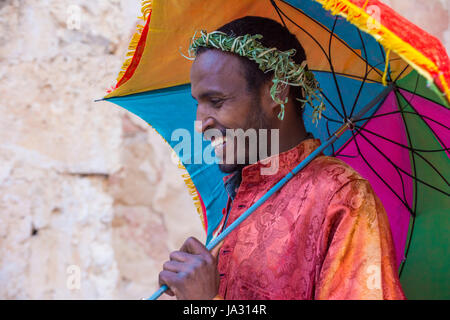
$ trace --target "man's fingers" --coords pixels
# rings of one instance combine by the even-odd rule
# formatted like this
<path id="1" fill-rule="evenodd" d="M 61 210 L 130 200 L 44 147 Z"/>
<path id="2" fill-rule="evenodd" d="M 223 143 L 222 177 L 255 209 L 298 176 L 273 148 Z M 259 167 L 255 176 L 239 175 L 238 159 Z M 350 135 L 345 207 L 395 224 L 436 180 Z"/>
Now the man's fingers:
<path id="1" fill-rule="evenodd" d="M 194 238 L 189 238 L 183 245 L 181 249 L 170 254 L 170 260 L 163 264 L 163 270 L 159 275 L 159 281 L 160 285 L 167 285 L 178 299 L 207 299 L 216 296 L 219 284 L 219 274 L 217 270 L 216 260 L 201 242 Z"/>
<path id="2" fill-rule="evenodd" d="M 164 270 L 159 273 L 159 285 L 167 285 L 169 288 L 175 283 L 176 279 L 176 273 L 170 271 Z"/>
<path id="3" fill-rule="evenodd" d="M 174 296 L 175 296 L 174 292 L 169 288 L 170 289 L 167 289 L 164 293 L 168 295 L 173 297 Z"/>
<path id="4" fill-rule="evenodd" d="M 189 253 L 180 251 L 175 251 L 171 253 L 170 253 L 169 257 L 171 261 L 185 262 L 189 262 L 196 258 L 196 257 Z"/>
<path id="5" fill-rule="evenodd" d="M 207 249 L 199 240 L 194 237 L 189 237 L 184 243 L 180 249 L 180 251 L 185 252 L 192 254 L 195 254 L 204 255 L 210 252 Z"/>
<path id="6" fill-rule="evenodd" d="M 174 291 L 171 290 L 171 286 L 176 280 L 176 273 L 170 271 L 164 270 L 159 274 L 159 286 L 166 285 L 170 288 L 164 292 L 170 296 L 174 296 L 175 295 Z"/>
<path id="7" fill-rule="evenodd" d="M 189 268 L 189 266 L 185 263 L 174 260 L 170 260 L 172 261 L 168 261 L 163 264 L 163 270 L 164 270 L 176 273 L 181 272 L 186 272 Z"/>

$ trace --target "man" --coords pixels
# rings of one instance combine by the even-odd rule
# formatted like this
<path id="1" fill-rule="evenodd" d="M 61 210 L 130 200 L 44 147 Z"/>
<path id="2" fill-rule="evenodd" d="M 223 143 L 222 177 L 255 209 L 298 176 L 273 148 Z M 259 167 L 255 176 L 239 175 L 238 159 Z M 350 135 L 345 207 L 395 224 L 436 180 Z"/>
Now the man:
<path id="1" fill-rule="evenodd" d="M 267 201 L 225 239 L 219 250 L 211 254 L 197 239 L 189 238 L 179 251 L 172 252 L 159 277 L 160 284 L 166 284 L 170 289 L 167 293 L 182 299 L 405 299 L 397 274 L 393 243 L 385 210 L 367 180 L 339 159 L 320 155 Z M 310 88 L 306 82 L 301 86 L 282 86 L 273 91 L 275 72 L 263 72 L 255 61 L 235 53 L 205 46 L 198 49 L 191 71 L 192 96 L 198 101 L 197 118 L 202 124 L 201 130 L 217 129 L 225 135 L 227 129 L 260 129 L 279 130 L 279 153 L 253 163 L 249 162 L 250 152 L 246 150 L 245 164 L 239 164 L 235 153 L 232 161 L 221 164 L 219 169 L 230 174 L 224 179 L 229 199 L 219 231 L 231 223 L 320 145 L 320 141 L 306 132 L 302 117 L 304 95 Z M 239 36 L 261 34 L 259 41 L 265 48 L 275 48 L 282 52 L 295 48 L 296 52 L 292 58 L 296 65 L 302 65 L 306 59 L 305 53 L 295 36 L 275 21 L 258 17 L 246 17 L 231 22 L 219 29 L 232 40 Z M 214 142 L 216 153 L 224 156 L 231 150 L 225 146 L 231 141 L 220 139 Z M 276 158 L 278 169 L 273 175 L 260 174 Z"/>

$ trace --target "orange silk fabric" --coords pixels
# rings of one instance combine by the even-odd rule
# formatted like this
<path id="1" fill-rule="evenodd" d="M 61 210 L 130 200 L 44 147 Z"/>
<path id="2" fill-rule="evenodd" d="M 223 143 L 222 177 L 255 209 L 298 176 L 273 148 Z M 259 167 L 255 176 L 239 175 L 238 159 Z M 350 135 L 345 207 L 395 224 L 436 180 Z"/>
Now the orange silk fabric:
<path id="1" fill-rule="evenodd" d="M 405 299 L 398 277 L 393 244 L 388 218 L 382 204 L 367 181 L 345 163 L 337 158 L 320 155 L 275 194 L 225 239 L 218 255 L 218 267 L 221 279 L 219 294 L 226 299 Z M 279 161 L 279 171 L 274 175 L 261 175 L 261 168 L 269 166 L 268 161 L 258 162 L 243 168 L 242 181 L 232 205 L 227 223 L 229 225 L 292 169 L 320 145 L 320 139 L 307 139 L 294 148 L 268 159 L 273 160 L 277 157 Z"/>

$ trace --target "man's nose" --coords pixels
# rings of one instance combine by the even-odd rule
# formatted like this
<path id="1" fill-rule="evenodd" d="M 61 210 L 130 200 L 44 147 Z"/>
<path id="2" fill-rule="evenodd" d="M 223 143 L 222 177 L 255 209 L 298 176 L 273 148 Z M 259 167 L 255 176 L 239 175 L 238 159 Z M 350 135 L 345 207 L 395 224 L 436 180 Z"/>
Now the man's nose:
<path id="1" fill-rule="evenodd" d="M 207 113 L 203 112 L 202 111 L 200 107 L 198 107 L 196 117 L 195 126 L 195 130 L 200 133 L 201 133 L 205 132 L 208 128 L 212 128 L 214 123 L 214 119 L 209 115 Z"/>

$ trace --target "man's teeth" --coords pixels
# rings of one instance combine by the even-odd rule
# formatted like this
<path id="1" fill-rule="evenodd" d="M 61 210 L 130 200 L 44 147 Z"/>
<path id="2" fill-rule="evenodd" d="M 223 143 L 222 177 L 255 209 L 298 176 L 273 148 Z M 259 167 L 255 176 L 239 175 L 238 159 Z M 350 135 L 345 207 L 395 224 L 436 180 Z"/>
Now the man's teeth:
<path id="1" fill-rule="evenodd" d="M 218 137 L 220 138 L 216 138 L 212 141 L 211 145 L 212 143 L 213 148 L 214 148 L 218 146 L 225 143 L 226 141 L 226 137 Z"/>

